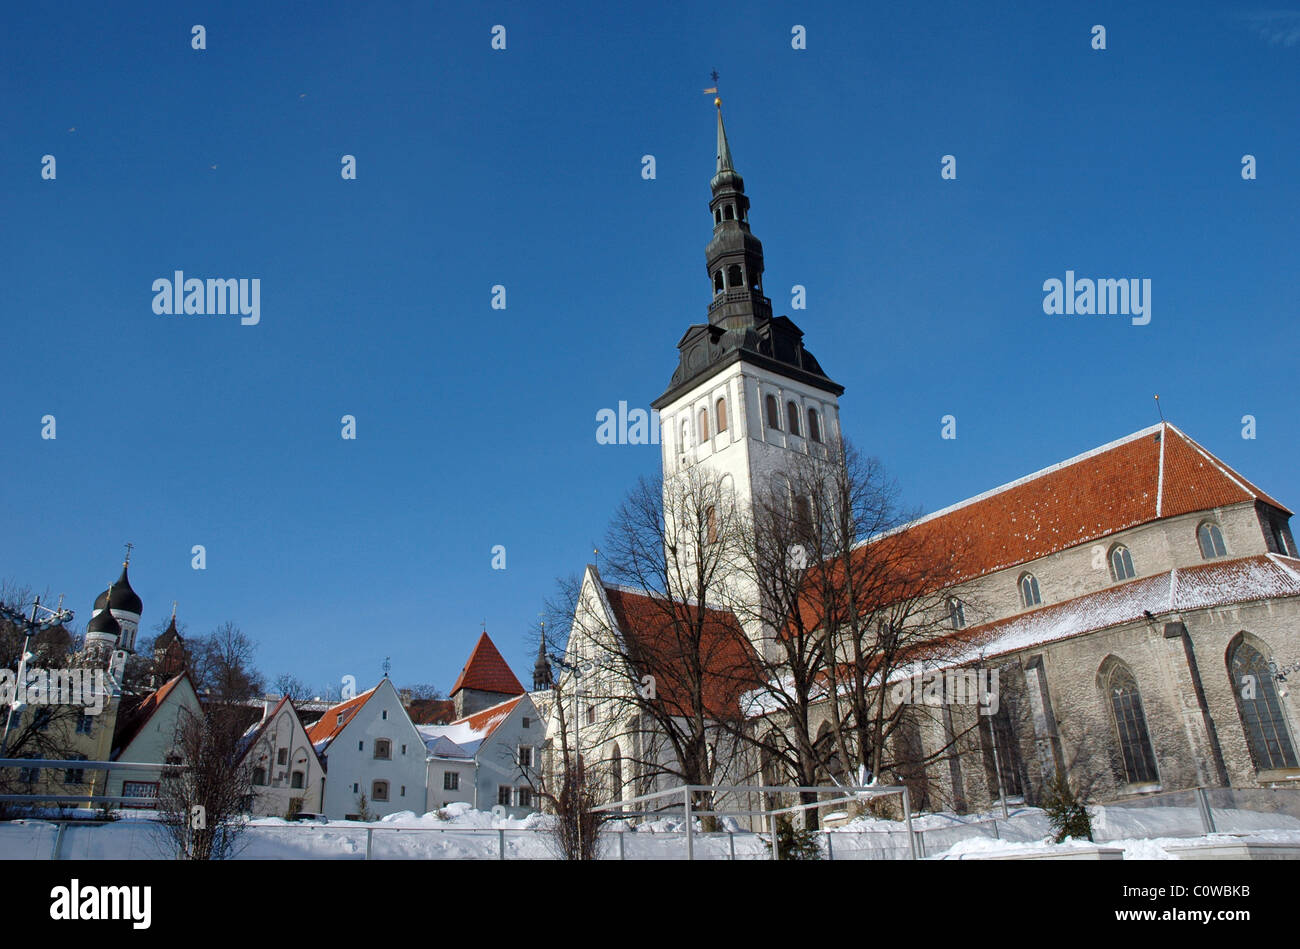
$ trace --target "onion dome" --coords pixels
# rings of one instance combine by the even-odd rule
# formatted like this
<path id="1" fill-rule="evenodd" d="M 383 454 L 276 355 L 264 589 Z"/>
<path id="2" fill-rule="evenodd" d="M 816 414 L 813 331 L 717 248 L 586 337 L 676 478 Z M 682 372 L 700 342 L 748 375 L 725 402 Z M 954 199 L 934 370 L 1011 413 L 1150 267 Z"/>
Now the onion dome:
<path id="1" fill-rule="evenodd" d="M 121 633 L 120 625 L 109 609 L 102 609 L 93 616 L 87 625 L 86 630 L 87 635 L 95 634 L 116 639 Z"/>
<path id="2" fill-rule="evenodd" d="M 136 615 L 142 615 L 142 601 L 129 584 L 127 563 L 124 562 L 121 574 L 118 580 L 96 599 L 94 603 L 94 610 L 116 610 Z"/>

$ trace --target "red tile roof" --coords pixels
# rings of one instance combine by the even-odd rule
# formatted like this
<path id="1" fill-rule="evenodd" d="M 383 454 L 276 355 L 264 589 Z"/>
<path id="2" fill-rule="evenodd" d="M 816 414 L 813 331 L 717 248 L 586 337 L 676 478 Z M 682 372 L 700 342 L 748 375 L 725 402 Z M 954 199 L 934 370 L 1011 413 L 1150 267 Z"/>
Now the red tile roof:
<path id="1" fill-rule="evenodd" d="M 474 731 L 482 733 L 482 738 L 486 739 L 505 721 L 525 696 L 521 695 L 450 723 L 454 725 L 464 724 Z"/>
<path id="2" fill-rule="evenodd" d="M 319 755 L 323 754 L 328 746 L 379 688 L 377 686 L 349 700 L 330 708 L 322 716 L 307 732 L 309 740 Z"/>
<path id="3" fill-rule="evenodd" d="M 940 511 L 902 528 L 924 539 L 933 535 L 940 548 L 956 539 L 958 576 L 969 578 L 1017 565 L 1154 520 L 1249 501 L 1260 501 L 1289 514 L 1287 509 L 1170 424 L 1161 423 Z"/>
<path id="4" fill-rule="evenodd" d="M 702 708 L 706 716 L 716 721 L 740 718 L 740 695 L 761 685 L 757 656 L 745 632 L 731 612 L 705 607 L 698 648 L 693 641 L 694 620 L 687 614 L 697 606 L 678 603 L 672 606 L 681 612 L 676 620 L 667 600 L 607 584 L 603 587 L 630 657 L 635 660 L 640 674 L 655 675 L 656 698 L 673 714 L 687 716 Z M 698 699 L 691 693 L 696 676 L 687 673 L 688 663 L 702 663 L 701 694 Z"/>
<path id="5" fill-rule="evenodd" d="M 406 711 L 413 724 L 419 725 L 448 724 L 455 718 L 455 702 L 448 699 L 418 699 L 412 700 Z"/>
<path id="6" fill-rule="evenodd" d="M 487 634 L 483 632 L 477 642 L 466 665 L 462 670 L 451 692 L 452 697 L 463 688 L 508 695 L 518 695 L 526 692 Z"/>
<path id="7" fill-rule="evenodd" d="M 120 713 L 115 724 L 112 757 L 114 761 L 120 753 L 125 750 L 167 699 L 183 680 L 190 680 L 191 690 L 194 684 L 185 670 L 145 697 L 124 715 Z"/>

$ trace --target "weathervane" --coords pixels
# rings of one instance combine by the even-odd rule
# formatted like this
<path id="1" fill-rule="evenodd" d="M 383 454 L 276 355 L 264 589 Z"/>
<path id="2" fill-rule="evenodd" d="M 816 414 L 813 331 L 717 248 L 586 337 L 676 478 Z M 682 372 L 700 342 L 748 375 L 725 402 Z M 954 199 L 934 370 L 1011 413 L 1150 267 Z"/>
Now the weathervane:
<path id="1" fill-rule="evenodd" d="M 384 678 L 388 678 L 391 667 L 390 657 L 385 657 L 382 668 L 384 673 Z"/>

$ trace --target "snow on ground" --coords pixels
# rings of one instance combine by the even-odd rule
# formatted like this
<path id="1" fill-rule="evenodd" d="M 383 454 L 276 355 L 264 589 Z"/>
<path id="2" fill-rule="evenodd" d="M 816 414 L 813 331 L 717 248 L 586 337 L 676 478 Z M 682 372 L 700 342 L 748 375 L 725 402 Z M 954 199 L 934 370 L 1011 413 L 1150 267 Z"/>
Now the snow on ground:
<path id="1" fill-rule="evenodd" d="M 547 859 L 559 856 L 549 832 L 555 818 L 535 813 L 521 818 L 498 817 L 462 803 L 421 815 L 407 810 L 370 823 L 338 820 L 290 822 L 277 818 L 253 819 L 240 839 L 239 859 L 367 859 L 468 859 Z M 1122 848 L 1126 859 L 1177 859 L 1170 847 L 1205 846 L 1242 840 L 1300 844 L 1300 819 L 1282 814 L 1215 808 L 1214 817 L 1219 835 L 1205 836 L 1196 807 L 1090 807 L 1097 844 Z M 1041 809 L 1016 806 L 1005 821 L 998 810 L 977 815 L 921 814 L 912 821 L 926 856 L 942 859 L 976 859 L 997 854 L 1028 856 L 1090 846 L 1085 840 L 1052 845 L 1049 821 Z M 136 812 L 111 823 L 66 823 L 58 848 L 61 859 L 166 859 L 172 851 L 151 812 Z M 607 859 L 685 859 L 686 845 L 683 820 L 667 817 L 635 825 L 619 820 L 605 826 L 603 856 Z M 835 859 L 906 859 L 911 851 L 904 823 L 862 816 L 822 837 Z M 0 859 L 51 859 L 61 825 L 47 820 L 0 822 Z M 695 833 L 694 856 L 703 859 L 769 859 L 767 838 L 743 830 L 733 819 L 724 818 L 722 833 Z"/>

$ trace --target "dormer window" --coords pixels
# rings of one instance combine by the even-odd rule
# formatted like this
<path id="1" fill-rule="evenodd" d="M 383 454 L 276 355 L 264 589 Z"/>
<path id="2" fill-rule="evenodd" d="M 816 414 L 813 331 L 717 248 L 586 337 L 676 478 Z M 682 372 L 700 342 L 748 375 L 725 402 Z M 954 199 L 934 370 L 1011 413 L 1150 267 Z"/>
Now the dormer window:
<path id="1" fill-rule="evenodd" d="M 1198 542 L 1203 559 L 1213 559 L 1226 556 L 1226 551 L 1221 530 L 1215 522 L 1205 521 L 1198 526 L 1197 533 Z"/>
<path id="2" fill-rule="evenodd" d="M 1021 575 L 1019 581 L 1020 597 L 1023 605 L 1027 608 L 1041 604 L 1041 599 L 1038 581 L 1032 573 L 1025 572 Z"/>
<path id="3" fill-rule="evenodd" d="M 1109 558 L 1111 574 L 1115 581 L 1121 581 L 1135 577 L 1135 571 L 1130 551 L 1127 547 L 1121 544 L 1117 544 L 1111 547 Z"/>

